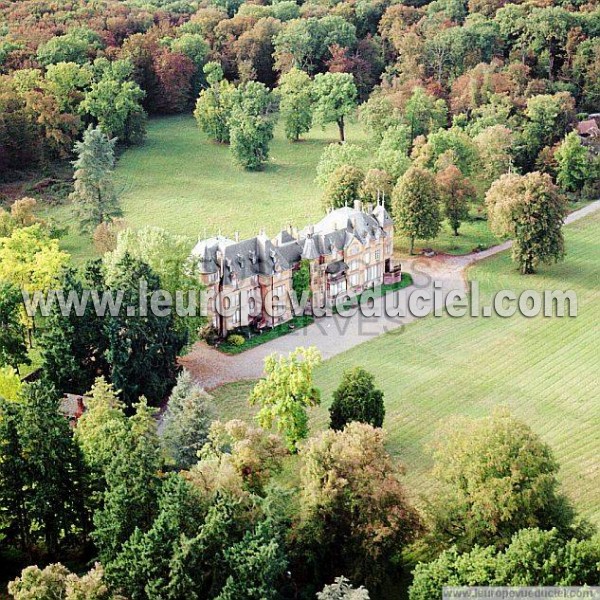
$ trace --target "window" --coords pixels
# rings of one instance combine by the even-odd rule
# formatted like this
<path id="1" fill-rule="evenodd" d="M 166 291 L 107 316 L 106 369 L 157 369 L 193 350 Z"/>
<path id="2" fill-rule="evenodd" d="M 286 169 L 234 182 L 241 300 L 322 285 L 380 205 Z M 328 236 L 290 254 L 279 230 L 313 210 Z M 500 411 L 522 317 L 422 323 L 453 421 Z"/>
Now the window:
<path id="1" fill-rule="evenodd" d="M 358 286 L 360 282 L 360 275 L 359 273 L 355 273 L 350 276 L 350 285 L 354 287 Z"/>
<path id="2" fill-rule="evenodd" d="M 240 323 L 241 319 L 241 314 L 239 310 L 237 310 L 232 316 L 232 322 L 234 325 L 238 325 Z"/>
<path id="3" fill-rule="evenodd" d="M 349 270 L 352 271 L 357 270 L 359 266 L 359 261 L 355 260 L 352 260 L 349 265 Z"/>
<path id="4" fill-rule="evenodd" d="M 208 276 L 208 283 L 214 283 L 218 281 L 218 273 L 216 272 L 214 273 L 210 273 Z"/>
<path id="5" fill-rule="evenodd" d="M 369 264 L 371 260 L 371 257 L 370 252 L 366 252 L 363 256 L 365 265 L 366 264 Z"/>
<path id="6" fill-rule="evenodd" d="M 349 248 L 349 255 L 354 255 L 358 253 L 359 249 L 357 245 L 355 244 Z"/>
<path id="7" fill-rule="evenodd" d="M 346 281 L 342 279 L 342 281 L 330 284 L 330 296 L 333 297 L 337 296 L 340 293 L 346 291 L 347 287 Z"/>
<path id="8" fill-rule="evenodd" d="M 370 267 L 367 270 L 367 281 L 370 282 L 376 279 L 379 275 L 379 265 L 375 265 Z"/>
<path id="9" fill-rule="evenodd" d="M 381 257 L 381 252 L 380 250 L 376 250 L 375 255 L 375 259 L 376 261 L 380 261 Z"/>

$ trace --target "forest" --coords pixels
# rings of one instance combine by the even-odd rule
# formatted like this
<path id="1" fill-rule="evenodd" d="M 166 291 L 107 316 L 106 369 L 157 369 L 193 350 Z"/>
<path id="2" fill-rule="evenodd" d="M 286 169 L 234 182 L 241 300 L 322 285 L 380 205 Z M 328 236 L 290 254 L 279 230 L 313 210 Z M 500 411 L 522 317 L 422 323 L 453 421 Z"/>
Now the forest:
<path id="1" fill-rule="evenodd" d="M 435 436 L 428 461 L 431 488 L 423 495 L 409 488 L 402 459 L 389 451 L 385 398 L 378 382 L 384 373 L 331 367 L 332 397 L 327 426 L 317 431 L 309 418 L 323 397 L 316 378 L 323 359 L 314 347 L 266 359 L 264 376 L 243 401 L 256 409 L 256 419 L 221 419 L 213 398 L 177 362 L 194 341 L 211 335 L 203 321 L 171 316 L 63 316 L 56 310 L 43 319 L 24 314 L 21 292 L 53 288 L 122 290 L 132 303 L 139 301 L 138 279 L 149 281 L 148 297 L 154 290 L 199 290 L 188 265 L 189 240 L 159 228 L 128 229 L 114 172 L 120 156 L 144 146 L 149 125 L 168 115 L 193 115 L 198 133 L 217 149 L 227 148 L 234 172 L 268 172 L 276 126 L 291 146 L 301 144 L 315 128 L 331 128 L 337 139 L 321 151 L 315 173 L 323 211 L 353 203 L 384 201 L 411 255 L 418 240 L 434 240 L 446 222 L 450 236 L 458 238 L 473 219 L 487 221 L 493 235 L 516 238 L 512 257 L 523 277 L 566 256 L 561 226 L 569 209 L 597 198 L 600 187 L 600 138 L 579 129 L 600 111 L 600 8 L 595 0 L 263 0 L 53 0 L 0 1 L 0 583 L 15 600 L 141 600 L 438 599 L 443 585 L 599 585 L 600 540 L 594 523 L 582 516 L 561 487 L 560 465 L 552 449 L 526 422 L 500 407 L 482 418 L 452 418 Z M 63 243 L 79 234 L 97 255 L 73 265 Z M 85 412 L 71 423 L 60 411 L 66 394 L 84 395 Z M 53 218 L 64 207 L 75 207 L 77 233 Z M 366 144 L 356 144 L 348 133 L 358 122 Z M 542 215 L 540 227 L 532 226 L 532 215 Z"/>

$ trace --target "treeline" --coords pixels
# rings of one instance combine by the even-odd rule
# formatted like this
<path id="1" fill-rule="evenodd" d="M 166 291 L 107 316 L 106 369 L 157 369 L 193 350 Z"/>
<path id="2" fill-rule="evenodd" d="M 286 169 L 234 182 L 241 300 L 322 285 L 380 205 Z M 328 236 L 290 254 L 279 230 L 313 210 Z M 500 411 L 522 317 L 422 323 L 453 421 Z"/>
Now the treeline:
<path id="1" fill-rule="evenodd" d="M 293 67 L 313 77 L 327 72 L 351 74 L 358 102 L 369 101 L 373 130 L 378 136 L 389 113 L 407 114 L 409 100 L 417 87 L 437 106 L 432 122 L 469 128 L 475 133 L 490 125 L 511 124 L 544 111 L 559 111 L 557 123 L 539 123 L 516 140 L 516 164 L 531 170 L 537 160 L 551 160 L 551 147 L 572 125 L 575 112 L 594 112 L 600 100 L 599 14 L 594 2 L 556 2 L 544 7 L 530 2 L 443 0 L 399 4 L 381 0 L 329 3 L 314 1 L 298 4 L 290 0 L 264 5 L 225 0 L 194 2 L 123 3 L 108 1 L 91 5 L 58 1 L 50 5 L 32 0 L 0 6 L 4 24 L 0 34 L 0 159 L 4 178 L 13 175 L 25 164 L 34 165 L 68 154 L 86 125 L 99 124 L 107 135 L 118 137 L 122 143 L 138 143 L 143 137 L 145 115 L 189 111 L 201 90 L 209 85 L 203 69 L 208 60 L 218 63 L 226 81 L 244 84 L 255 81 L 272 90 Z M 409 140 L 428 132 L 429 126 L 410 121 Z"/>
<path id="2" fill-rule="evenodd" d="M 257 423 L 215 420 L 215 403 L 184 371 L 179 377 L 161 421 L 142 396 L 130 410 L 107 380 L 98 377 L 84 399 L 86 410 L 72 429 L 58 410 L 60 396 L 47 380 L 31 384 L 18 383 L 0 402 L 0 501 L 4 558 L 32 564 L 8 585 L 9 594 L 17 600 L 30 598 L 169 599 L 270 600 L 317 597 L 322 600 L 389 597 L 386 586 L 397 586 L 401 573 L 414 568 L 414 581 L 409 592 L 411 600 L 440 597 L 443 585 L 591 585 L 596 583 L 600 559 L 600 540 L 590 525 L 579 519 L 558 486 L 558 466 L 549 448 L 529 427 L 501 409 L 488 418 L 451 422 L 439 432 L 432 450 L 432 494 L 415 506 L 403 481 L 404 469 L 385 450 L 383 395 L 371 375 L 358 367 L 345 372 L 330 407 L 331 428 L 315 434 L 308 429 L 309 410 L 321 401 L 312 376 L 321 359 L 315 348 L 300 348 L 287 357 L 270 356 L 265 363 L 265 378 L 257 384 L 248 400 L 258 406 Z"/>

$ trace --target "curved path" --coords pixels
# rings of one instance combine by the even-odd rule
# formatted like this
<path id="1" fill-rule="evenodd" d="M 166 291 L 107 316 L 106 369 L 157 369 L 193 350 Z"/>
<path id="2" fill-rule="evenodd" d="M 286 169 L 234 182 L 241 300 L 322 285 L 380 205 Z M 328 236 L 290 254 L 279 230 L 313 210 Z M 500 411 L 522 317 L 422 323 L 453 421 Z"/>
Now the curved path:
<path id="1" fill-rule="evenodd" d="M 403 270 L 412 274 L 414 284 L 396 292 L 391 292 L 384 298 L 374 300 L 374 308 L 381 316 L 365 316 L 357 311 L 351 318 L 337 315 L 316 320 L 313 324 L 234 356 L 224 354 L 201 342 L 194 345 L 190 353 L 179 361 L 208 390 L 223 384 L 246 379 L 256 380 L 262 375 L 264 358 L 273 352 L 287 353 L 299 346 L 316 346 L 321 352 L 325 360 L 381 334 L 398 329 L 418 319 L 406 310 L 411 296 L 422 290 L 433 294 L 434 290 L 444 298 L 450 290 L 465 293 L 467 288 L 466 270 L 470 265 L 510 248 L 512 242 L 508 241 L 481 252 L 458 256 L 438 255 L 432 258 L 418 257 L 403 260 Z M 600 209 L 600 199 L 570 214 L 566 220 L 567 224 L 584 217 Z M 387 316 L 384 306 L 404 306 L 406 316 Z M 428 303 L 419 303 L 427 307 Z"/>

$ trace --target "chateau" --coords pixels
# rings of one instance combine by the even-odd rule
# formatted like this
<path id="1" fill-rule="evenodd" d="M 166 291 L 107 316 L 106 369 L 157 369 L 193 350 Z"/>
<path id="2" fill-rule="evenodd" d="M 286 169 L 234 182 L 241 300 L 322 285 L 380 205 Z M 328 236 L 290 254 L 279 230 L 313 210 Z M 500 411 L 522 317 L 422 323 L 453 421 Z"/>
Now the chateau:
<path id="1" fill-rule="evenodd" d="M 222 336 L 239 327 L 251 325 L 259 328 L 272 326 L 289 320 L 294 316 L 289 294 L 292 289 L 293 274 L 305 260 L 308 266 L 312 306 L 330 306 L 339 294 L 346 292 L 359 293 L 370 287 L 399 281 L 401 277 L 400 265 L 393 264 L 393 222 L 383 204 L 363 206 L 358 200 L 353 208 L 345 207 L 330 211 L 321 221 L 298 232 L 290 227 L 271 240 L 262 231 L 258 236 L 241 241 L 219 236 L 200 241 L 193 249 L 192 255 L 197 262 L 201 280 L 208 290 L 210 299 L 207 308 L 210 320 Z"/>

